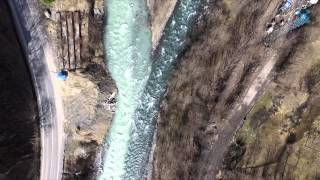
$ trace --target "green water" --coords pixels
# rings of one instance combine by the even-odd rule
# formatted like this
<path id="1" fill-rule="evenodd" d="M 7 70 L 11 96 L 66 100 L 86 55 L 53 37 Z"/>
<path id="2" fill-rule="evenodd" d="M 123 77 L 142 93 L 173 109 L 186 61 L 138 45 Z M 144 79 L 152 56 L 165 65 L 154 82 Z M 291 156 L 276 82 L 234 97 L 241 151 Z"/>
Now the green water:
<path id="1" fill-rule="evenodd" d="M 151 64 L 150 58 L 151 50 L 151 36 L 147 21 L 148 19 L 147 9 L 144 0 L 108 0 L 106 2 L 107 12 L 107 21 L 105 42 L 108 62 L 107 63 L 112 75 L 116 82 L 119 92 L 117 99 L 117 109 L 106 144 L 106 151 L 103 159 L 104 163 L 99 179 L 104 180 L 114 180 L 127 179 L 138 180 L 142 178 L 145 172 L 145 169 L 152 143 L 152 139 L 155 129 L 155 121 L 161 99 L 166 89 L 166 83 L 177 62 L 178 57 L 185 48 L 185 42 L 188 32 L 194 21 L 201 4 L 201 0 L 183 0 L 179 1 L 173 15 L 170 19 L 165 29 L 163 38 L 161 39 L 153 57 L 155 63 Z"/>
<path id="2" fill-rule="evenodd" d="M 183 0 L 178 3 L 178 5 L 173 14 L 173 16 L 170 20 L 165 29 L 163 39 L 161 40 L 153 58 L 156 62 L 152 65 L 152 69 L 147 83 L 141 98 L 140 103 L 136 111 L 134 121 L 135 123 L 129 145 L 129 151 L 126 158 L 126 173 L 123 179 L 133 179 L 137 180 L 142 179 L 150 151 L 152 143 L 155 127 L 157 114 L 160 106 L 161 99 L 166 90 L 166 84 L 176 65 L 180 55 L 185 48 L 187 35 L 195 20 L 196 15 L 200 8 L 201 0 Z"/>
<path id="3" fill-rule="evenodd" d="M 105 38 L 107 57 L 107 64 L 112 76 L 114 79 L 118 88 L 117 107 L 108 139 L 106 145 L 106 153 L 104 157 L 104 164 L 102 173 L 100 179 L 111 180 L 121 179 L 125 172 L 125 158 L 128 151 L 128 144 L 130 137 L 130 132 L 133 122 L 133 116 L 144 88 L 151 69 L 150 57 L 151 45 L 151 33 L 148 24 L 147 18 L 148 16 L 145 5 L 144 0 L 108 0 L 106 5 L 107 9 L 107 22 Z"/>

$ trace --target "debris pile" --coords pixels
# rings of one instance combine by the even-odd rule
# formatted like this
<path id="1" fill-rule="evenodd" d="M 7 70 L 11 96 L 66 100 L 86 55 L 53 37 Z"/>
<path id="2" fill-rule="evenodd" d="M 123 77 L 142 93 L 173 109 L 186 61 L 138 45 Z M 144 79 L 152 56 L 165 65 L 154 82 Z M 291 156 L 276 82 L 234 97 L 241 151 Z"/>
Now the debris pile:
<path id="1" fill-rule="evenodd" d="M 109 111 L 115 112 L 116 108 L 116 92 L 114 92 L 114 93 L 110 95 L 111 96 L 107 98 L 107 100 L 103 103 L 103 107 L 104 106 L 106 110 L 111 110 Z"/>
<path id="2" fill-rule="evenodd" d="M 311 11 L 306 9 L 302 9 L 304 10 L 300 10 L 295 13 L 295 18 L 293 22 L 292 29 L 295 29 L 300 27 L 306 24 L 309 24 L 310 23 L 311 15 Z"/>
<path id="3" fill-rule="evenodd" d="M 272 42 L 282 35 L 286 34 L 288 32 L 301 27 L 311 22 L 311 12 L 309 8 L 318 3 L 318 0 L 284 0 L 281 4 L 275 16 L 271 20 L 271 22 L 267 24 L 265 34 L 266 32 L 266 35 L 264 41 L 265 45 L 268 47 L 270 46 Z"/>
<path id="4" fill-rule="evenodd" d="M 58 29 L 58 38 L 60 42 L 59 43 L 60 45 L 58 50 L 60 58 L 59 65 L 60 68 L 63 69 L 74 70 L 82 67 L 81 44 L 81 37 L 82 33 L 81 30 L 85 24 L 83 20 L 83 15 L 80 11 L 77 11 L 73 12 L 57 12 L 57 20 L 60 27 Z"/>

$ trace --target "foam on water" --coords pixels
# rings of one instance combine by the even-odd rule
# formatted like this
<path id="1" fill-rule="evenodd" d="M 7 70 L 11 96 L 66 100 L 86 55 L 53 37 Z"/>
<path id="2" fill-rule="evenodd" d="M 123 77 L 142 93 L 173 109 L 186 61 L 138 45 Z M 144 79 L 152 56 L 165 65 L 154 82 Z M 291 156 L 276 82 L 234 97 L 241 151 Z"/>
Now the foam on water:
<path id="1" fill-rule="evenodd" d="M 148 15 L 145 0 L 108 0 L 106 5 L 107 9 L 107 21 L 105 41 L 107 56 L 107 64 L 112 75 L 116 82 L 119 91 L 117 99 L 117 109 L 106 144 L 106 151 L 104 157 L 103 168 L 99 179 L 104 180 L 113 180 L 128 179 L 137 180 L 141 179 L 144 173 L 152 143 L 152 138 L 155 128 L 155 121 L 161 98 L 166 90 L 166 83 L 173 69 L 179 55 L 185 47 L 185 42 L 188 31 L 194 22 L 198 10 L 201 4 L 201 0 L 183 0 L 179 1 L 174 13 L 164 31 L 164 36 L 160 42 L 154 56 L 155 63 L 151 64 L 150 58 L 151 46 L 151 36 L 147 21 Z"/>
<path id="2" fill-rule="evenodd" d="M 159 109 L 161 99 L 165 92 L 166 88 L 166 84 L 177 62 L 177 58 L 185 48 L 186 42 L 187 34 L 195 19 L 201 4 L 201 0 L 181 0 L 178 5 L 164 32 L 163 38 L 160 42 L 154 56 L 155 62 L 152 66 L 151 72 L 145 88 L 140 100 L 139 105 L 135 113 L 134 124 L 131 134 L 133 134 L 130 140 L 128 153 L 126 159 L 126 171 L 124 179 L 132 179 L 137 180 L 141 179 L 145 172 L 145 169 L 151 148 L 156 121 L 157 114 Z"/>
<path id="3" fill-rule="evenodd" d="M 118 87 L 117 106 L 116 112 L 106 144 L 106 152 L 104 156 L 103 169 L 100 178 L 104 180 L 121 179 L 125 172 L 125 158 L 128 151 L 128 144 L 131 136 L 130 131 L 133 124 L 133 116 L 144 88 L 151 69 L 150 55 L 151 47 L 151 33 L 148 27 L 148 15 L 146 9 L 144 0 L 108 0 L 106 5 L 107 9 L 107 22 L 105 38 L 107 61 L 107 65 Z"/>

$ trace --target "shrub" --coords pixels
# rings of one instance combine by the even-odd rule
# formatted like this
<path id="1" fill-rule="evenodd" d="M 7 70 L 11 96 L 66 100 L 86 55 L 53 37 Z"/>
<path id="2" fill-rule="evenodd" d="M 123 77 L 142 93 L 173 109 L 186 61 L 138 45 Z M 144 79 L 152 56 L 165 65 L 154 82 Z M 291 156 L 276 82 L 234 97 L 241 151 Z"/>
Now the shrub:
<path id="1" fill-rule="evenodd" d="M 232 170 L 236 168 L 237 164 L 242 160 L 243 156 L 245 153 L 246 149 L 244 140 L 242 138 L 238 138 L 235 143 L 234 141 L 228 148 L 228 150 L 224 156 L 223 163 L 224 168 L 228 170 Z"/>
<path id="2" fill-rule="evenodd" d="M 42 3 L 46 5 L 49 5 L 55 1 L 56 0 L 41 0 Z"/>

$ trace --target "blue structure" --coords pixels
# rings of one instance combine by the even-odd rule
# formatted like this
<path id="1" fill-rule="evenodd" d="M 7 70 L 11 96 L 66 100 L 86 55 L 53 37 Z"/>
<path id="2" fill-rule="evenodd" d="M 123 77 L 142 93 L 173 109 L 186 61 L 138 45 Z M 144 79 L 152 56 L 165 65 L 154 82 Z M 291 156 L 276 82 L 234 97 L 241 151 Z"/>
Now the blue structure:
<path id="1" fill-rule="evenodd" d="M 284 1 L 280 8 L 280 11 L 283 13 L 287 12 L 288 11 L 289 11 L 292 6 L 292 2 L 293 4 L 292 0 L 288 0 Z"/>
<path id="2" fill-rule="evenodd" d="M 295 13 L 296 18 L 295 18 L 293 22 L 293 26 L 292 29 L 295 29 L 300 27 L 306 24 L 309 24 L 311 21 L 311 11 L 306 9 L 302 9 L 304 10 L 300 10 Z"/>
<path id="3" fill-rule="evenodd" d="M 62 81 L 66 81 L 66 80 L 68 76 L 68 72 L 64 70 L 61 70 L 61 71 L 57 73 L 57 78 Z"/>

